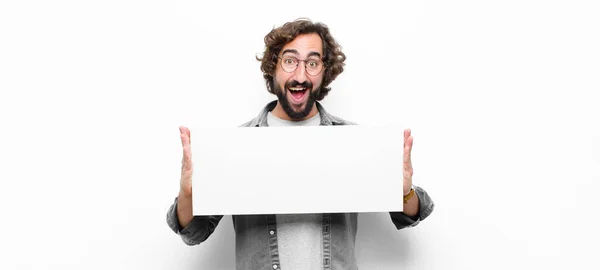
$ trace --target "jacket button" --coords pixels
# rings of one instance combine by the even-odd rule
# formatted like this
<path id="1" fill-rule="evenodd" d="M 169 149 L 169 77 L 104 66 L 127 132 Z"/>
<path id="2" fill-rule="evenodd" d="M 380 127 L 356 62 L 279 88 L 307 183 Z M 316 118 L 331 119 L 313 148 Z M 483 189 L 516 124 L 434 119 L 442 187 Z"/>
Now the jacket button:
<path id="1" fill-rule="evenodd" d="M 275 233 L 275 231 L 273 230 L 271 230 L 269 231 L 270 235 L 274 235 Z"/>
<path id="2" fill-rule="evenodd" d="M 278 269 L 278 265 L 276 264 L 274 264 L 273 267 L 273 269 Z"/>

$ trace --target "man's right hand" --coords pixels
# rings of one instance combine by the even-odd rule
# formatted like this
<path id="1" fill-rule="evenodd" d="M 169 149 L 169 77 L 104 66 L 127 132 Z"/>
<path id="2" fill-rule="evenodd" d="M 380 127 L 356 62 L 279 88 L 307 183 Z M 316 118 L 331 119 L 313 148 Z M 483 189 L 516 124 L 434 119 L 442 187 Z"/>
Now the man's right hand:
<path id="1" fill-rule="evenodd" d="M 182 146 L 183 148 L 183 154 L 181 171 L 180 188 L 184 196 L 188 197 L 192 195 L 192 173 L 193 169 L 192 166 L 191 145 L 191 141 L 190 130 L 186 127 L 179 127 Z"/>
<path id="2" fill-rule="evenodd" d="M 178 198 L 177 213 L 178 219 L 181 227 L 185 227 L 193 220 L 192 201 L 192 170 L 193 172 L 192 164 L 190 131 L 187 127 L 179 126 L 181 141 L 183 149 L 183 153 L 179 194 Z"/>

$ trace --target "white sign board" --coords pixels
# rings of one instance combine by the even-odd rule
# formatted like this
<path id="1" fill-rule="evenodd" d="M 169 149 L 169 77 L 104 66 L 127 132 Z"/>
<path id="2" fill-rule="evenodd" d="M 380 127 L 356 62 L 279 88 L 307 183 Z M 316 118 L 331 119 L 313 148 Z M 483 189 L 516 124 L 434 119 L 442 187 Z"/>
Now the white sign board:
<path id="1" fill-rule="evenodd" d="M 222 215 L 255 214 L 363 212 L 403 211 L 402 193 L 403 169 L 403 128 L 390 126 L 352 126 L 257 127 L 207 128 L 191 128 L 192 161 L 194 167 L 192 185 L 194 215 L 218 214 Z"/>

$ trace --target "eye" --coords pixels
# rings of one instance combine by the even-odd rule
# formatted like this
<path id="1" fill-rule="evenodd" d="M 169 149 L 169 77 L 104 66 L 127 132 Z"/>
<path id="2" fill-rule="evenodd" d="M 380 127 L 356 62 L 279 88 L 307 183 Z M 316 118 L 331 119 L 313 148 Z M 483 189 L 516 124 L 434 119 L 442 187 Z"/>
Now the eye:
<path id="1" fill-rule="evenodd" d="M 296 59 L 292 58 L 284 58 L 284 63 L 287 64 L 294 64 L 298 61 Z"/>
<path id="2" fill-rule="evenodd" d="M 312 60 L 308 62 L 309 67 L 313 67 L 311 68 L 317 67 L 319 66 L 319 62 L 315 61 L 316 60 Z"/>

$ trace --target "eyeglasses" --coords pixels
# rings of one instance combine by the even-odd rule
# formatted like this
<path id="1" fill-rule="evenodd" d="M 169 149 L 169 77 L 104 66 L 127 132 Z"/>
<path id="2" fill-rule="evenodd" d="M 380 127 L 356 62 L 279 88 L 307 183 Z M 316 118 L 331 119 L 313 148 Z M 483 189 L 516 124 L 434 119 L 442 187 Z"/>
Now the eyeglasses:
<path id="1" fill-rule="evenodd" d="M 287 56 L 283 57 L 276 57 L 282 60 L 281 62 L 281 66 L 284 71 L 288 73 L 294 72 L 298 66 L 300 62 L 305 62 L 304 65 L 307 73 L 312 76 L 316 76 L 322 72 L 324 68 L 324 63 L 319 59 L 314 59 L 300 60 L 295 57 Z"/>

